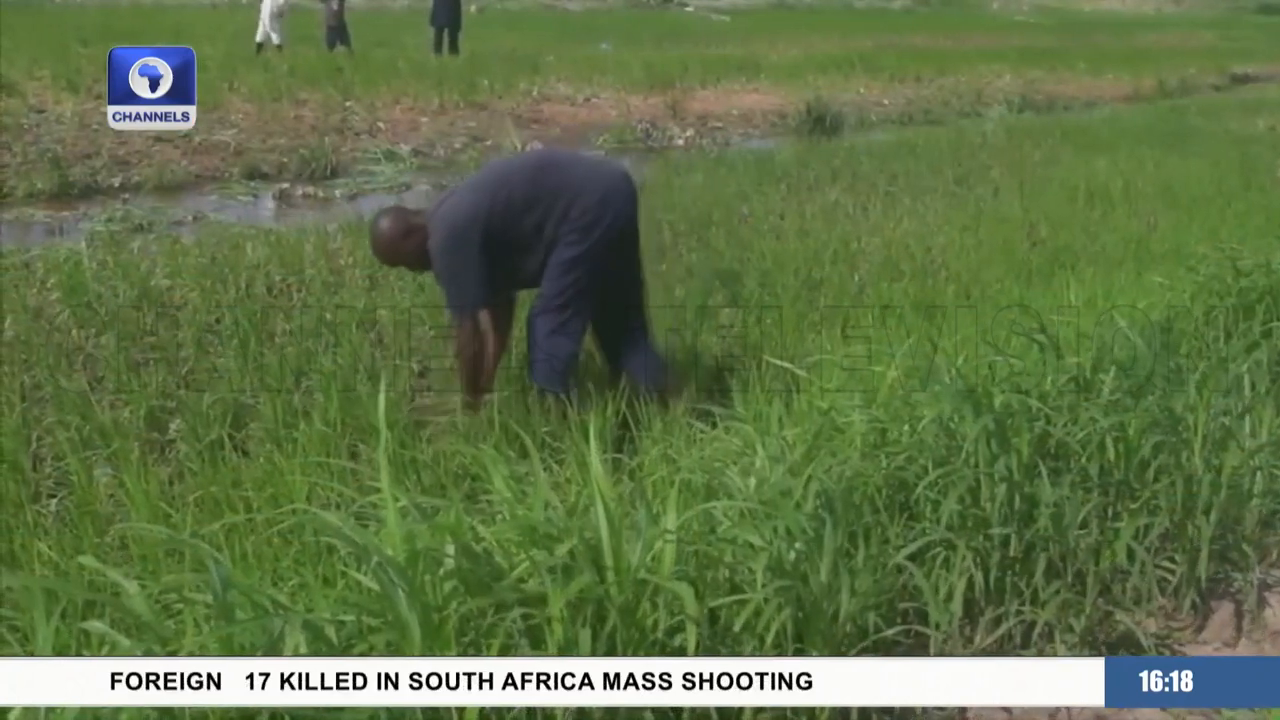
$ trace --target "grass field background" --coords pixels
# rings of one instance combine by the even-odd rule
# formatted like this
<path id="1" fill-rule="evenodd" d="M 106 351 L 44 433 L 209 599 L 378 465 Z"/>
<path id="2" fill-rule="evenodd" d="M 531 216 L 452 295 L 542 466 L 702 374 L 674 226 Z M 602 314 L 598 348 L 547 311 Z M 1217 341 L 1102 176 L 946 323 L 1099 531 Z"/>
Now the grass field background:
<path id="1" fill-rule="evenodd" d="M 1272 85 L 1042 116 L 993 110 L 968 119 L 756 150 L 728 149 L 661 154 L 644 167 L 643 230 L 655 331 L 692 389 L 669 412 L 631 406 L 601 387 L 599 362 L 588 354 L 586 409 L 565 418 L 530 401 L 521 335 L 500 384 L 503 391 L 478 418 L 457 415 L 439 294 L 432 283 L 375 267 L 359 221 L 278 232 L 208 223 L 191 243 L 143 228 L 104 227 L 81 246 L 5 251 L 0 504 L 6 525 L 0 646 L 8 654 L 1085 654 L 1165 651 L 1183 639 L 1170 620 L 1194 616 L 1210 597 L 1250 598 L 1273 582 L 1280 534 L 1280 366 L 1280 95 Z M 422 58 L 423 32 L 393 13 L 353 16 L 356 58 L 330 58 L 303 43 L 313 16 L 290 18 L 296 53 L 256 60 L 248 52 L 252 15 L 219 9 L 164 9 L 144 33 L 139 14 L 88 10 L 65 31 L 78 51 L 60 54 L 32 29 L 59 9 L 3 9 L 5 87 L 49 80 L 48 111 L 92 100 L 107 45 L 191 38 L 201 56 L 201 113 L 255 106 L 266 116 L 314 96 L 475 108 L 545 86 L 564 92 L 648 92 L 686 86 L 826 87 L 843 113 L 838 88 L 1014 74 L 1155 80 L 1267 63 L 1277 23 L 1266 19 L 1052 15 L 1035 24 L 984 14 L 769 11 L 706 24 L 674 14 L 501 14 L 468 27 L 466 57 L 454 68 Z"/>
<path id="2" fill-rule="evenodd" d="M 497 10 L 469 17 L 458 62 L 432 61 L 425 13 L 418 10 L 352 9 L 350 23 L 357 50 L 356 57 L 328 56 L 321 45 L 321 13 L 300 9 L 286 18 L 287 53 L 254 58 L 251 45 L 255 7 L 88 7 L 5 5 L 0 39 L 4 60 L 0 197 L 14 202 L 242 179 L 319 180 L 358 173 L 393 157 L 438 158 L 477 138 L 505 139 L 510 130 L 577 136 L 638 120 L 676 127 L 673 135 L 720 125 L 762 130 L 761 112 L 776 120 L 819 94 L 864 124 L 935 122 L 996 111 L 1050 110 L 1134 98 L 1175 97 L 1199 92 L 1237 68 L 1280 72 L 1280 54 L 1274 42 L 1280 19 L 1254 14 L 1094 15 L 1048 10 L 1019 15 L 952 10 L 905 12 L 815 7 L 733 13 L 726 23 L 704 13 L 632 9 L 592 12 Z M 103 114 L 103 58 L 114 44 L 155 42 L 190 44 L 200 58 L 200 120 L 194 133 L 162 140 L 107 131 Z M 56 42 L 41 28 L 57 28 Z"/>
<path id="3" fill-rule="evenodd" d="M 71 96 L 89 96 L 100 105 L 104 57 L 111 45 L 161 42 L 194 46 L 200 59 L 200 104 L 215 109 L 227 100 L 297 101 L 300 96 L 329 95 L 355 101 L 393 95 L 399 100 L 489 100 L 551 90 L 560 82 L 581 89 L 661 90 L 736 82 L 780 83 L 806 89 L 856 80 L 911 80 L 920 77 L 1056 71 L 1088 76 L 1148 76 L 1192 70 L 1210 72 L 1248 64 L 1278 61 L 1273 34 L 1280 21 L 1246 14 L 1150 16 L 1121 15 L 1100 21 L 1078 13 L 1044 12 L 1033 23 L 1010 15 L 956 11 L 916 13 L 817 7 L 733 14 L 731 22 L 718 22 L 698 13 L 632 10 L 573 13 L 515 10 L 469 17 L 464 32 L 465 56 L 453 64 L 430 62 L 426 14 L 407 10 L 352 10 L 349 20 L 358 51 L 357 58 L 327 57 L 322 45 L 320 12 L 295 11 L 286 17 L 285 34 L 290 51 L 283 57 L 255 58 L 251 50 L 257 7 L 162 7 L 146 9 L 147 21 L 113 7 L 6 6 L 2 34 L 6 77 L 19 86 L 31 80 Z M 54 45 L 32 27 L 58 27 L 61 42 Z"/>

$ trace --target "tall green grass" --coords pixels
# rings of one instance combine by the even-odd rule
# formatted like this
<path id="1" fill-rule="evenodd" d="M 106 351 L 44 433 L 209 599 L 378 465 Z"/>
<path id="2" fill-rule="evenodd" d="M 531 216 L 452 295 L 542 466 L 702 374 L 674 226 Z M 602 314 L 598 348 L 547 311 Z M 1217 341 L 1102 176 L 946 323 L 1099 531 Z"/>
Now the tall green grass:
<path id="1" fill-rule="evenodd" d="M 1263 122 L 1275 109 L 1275 92 L 1065 118 L 1030 118 L 910 131 L 875 140 L 661 158 L 645 172 L 643 229 L 656 331 L 695 390 L 669 413 L 630 405 L 598 388 L 583 411 L 563 416 L 528 402 L 518 351 L 498 397 L 479 418 L 453 414 L 447 367 L 426 368 L 444 346 L 431 283 L 374 267 L 358 225 L 280 233 L 213 227 L 196 242 L 102 234 L 80 248 L 4 253 L 3 504 L 6 529 L 0 647 L 19 654 L 1044 654 L 1151 652 L 1173 638 L 1143 623 L 1194 609 L 1205 592 L 1246 591 L 1275 560 L 1280 527 L 1280 378 L 1277 135 Z"/>

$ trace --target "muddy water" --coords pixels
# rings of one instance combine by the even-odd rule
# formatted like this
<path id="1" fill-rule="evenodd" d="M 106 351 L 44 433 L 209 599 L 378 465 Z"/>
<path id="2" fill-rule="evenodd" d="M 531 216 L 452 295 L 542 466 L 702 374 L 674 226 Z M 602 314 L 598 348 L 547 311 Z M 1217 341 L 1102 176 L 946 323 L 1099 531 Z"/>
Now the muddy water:
<path id="1" fill-rule="evenodd" d="M 394 203 L 425 207 L 436 190 L 427 182 L 420 182 L 400 191 L 311 194 L 288 186 L 276 187 L 247 194 L 223 194 L 212 188 L 195 189 L 179 193 L 136 196 L 112 202 L 90 200 L 73 204 L 63 203 L 28 206 L 0 215 L 0 247 L 33 247 L 53 243 L 81 241 L 90 231 L 113 221 L 145 223 L 149 229 L 162 229 L 182 235 L 193 235 L 200 221 L 214 221 L 256 226 L 275 227 L 342 221 L 368 215 L 380 207 Z"/>
<path id="2" fill-rule="evenodd" d="M 211 221 L 263 227 L 284 227 L 341 222 L 370 217 L 376 210 L 392 203 L 424 208 L 454 177 L 419 175 L 395 188 L 359 189 L 330 187 L 326 188 L 279 184 L 247 192 L 230 192 L 213 188 L 199 188 L 176 193 L 138 195 L 121 199 L 50 203 L 0 209 L 0 247 L 17 248 L 78 242 L 95 229 L 106 226 L 152 232 L 161 231 L 193 237 L 201 222 Z M 645 161 L 654 153 L 618 154 L 614 156 L 642 176 Z M 746 150 L 768 150 L 777 146 L 774 140 L 756 138 L 736 146 Z M 602 152 L 583 150 L 595 155 Z"/>

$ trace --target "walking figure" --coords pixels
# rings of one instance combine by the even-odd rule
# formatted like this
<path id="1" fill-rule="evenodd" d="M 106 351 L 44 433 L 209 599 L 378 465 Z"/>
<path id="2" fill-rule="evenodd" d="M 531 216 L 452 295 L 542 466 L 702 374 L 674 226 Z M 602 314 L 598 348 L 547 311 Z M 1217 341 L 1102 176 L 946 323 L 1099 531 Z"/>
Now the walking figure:
<path id="1" fill-rule="evenodd" d="M 446 37 L 448 42 L 448 53 L 453 56 L 459 55 L 459 37 L 461 32 L 463 15 L 461 0 L 433 0 L 431 9 L 430 24 L 433 29 L 433 54 L 438 56 L 442 54 Z"/>
<path id="2" fill-rule="evenodd" d="M 345 10 L 346 0 L 319 0 L 324 7 L 325 27 L 325 42 L 327 50 L 332 52 L 339 46 L 345 47 L 348 52 L 353 52 L 351 37 L 345 18 Z"/>
<path id="3" fill-rule="evenodd" d="M 255 36 L 255 54 L 260 55 L 264 49 L 266 42 L 270 41 L 278 51 L 283 52 L 282 21 L 285 9 L 286 0 L 261 0 L 259 20 Z"/>

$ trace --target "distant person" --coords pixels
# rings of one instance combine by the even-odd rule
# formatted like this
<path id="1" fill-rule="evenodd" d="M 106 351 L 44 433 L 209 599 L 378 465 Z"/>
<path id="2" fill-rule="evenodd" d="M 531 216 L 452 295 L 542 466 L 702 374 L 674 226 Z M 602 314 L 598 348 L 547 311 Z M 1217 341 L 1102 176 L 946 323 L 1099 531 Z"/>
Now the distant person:
<path id="1" fill-rule="evenodd" d="M 259 20 L 255 38 L 255 54 L 259 55 L 263 52 L 266 42 L 270 41 L 278 51 L 283 52 L 282 21 L 287 0 L 261 0 Z"/>
<path id="2" fill-rule="evenodd" d="M 568 398 L 583 340 L 589 326 L 615 378 L 626 376 L 641 391 L 662 396 L 667 390 L 667 366 L 652 344 L 646 309 L 639 237 L 637 187 L 626 168 L 612 161 L 560 149 L 538 149 L 493 161 L 439 198 L 431 209 L 422 211 L 394 205 L 378 211 L 370 225 L 371 250 L 382 265 L 435 274 L 455 325 L 457 357 L 463 390 L 472 409 L 493 389 L 497 369 L 510 338 L 516 291 L 540 288 L 527 318 L 529 370 L 533 383 L 546 395 Z"/>
<path id="3" fill-rule="evenodd" d="M 445 40 L 447 35 L 449 54 L 455 56 L 459 55 L 459 38 L 462 27 L 463 12 L 461 0 L 432 0 L 430 24 L 433 29 L 433 54 L 438 56 L 442 54 Z"/>
<path id="4" fill-rule="evenodd" d="M 325 27 L 325 43 L 328 50 L 332 52 L 339 46 L 345 47 L 348 52 L 353 52 L 350 34 L 345 18 L 345 10 L 346 0 L 319 0 L 324 7 Z"/>

